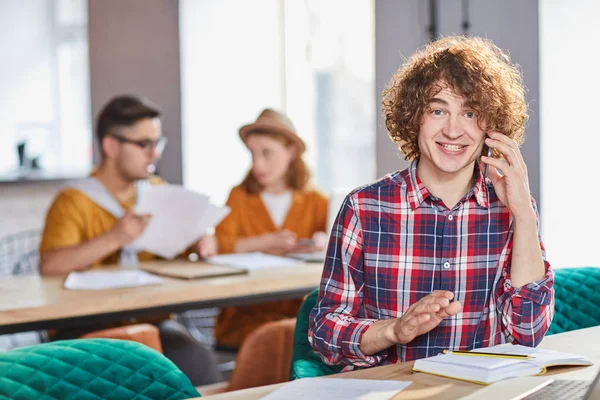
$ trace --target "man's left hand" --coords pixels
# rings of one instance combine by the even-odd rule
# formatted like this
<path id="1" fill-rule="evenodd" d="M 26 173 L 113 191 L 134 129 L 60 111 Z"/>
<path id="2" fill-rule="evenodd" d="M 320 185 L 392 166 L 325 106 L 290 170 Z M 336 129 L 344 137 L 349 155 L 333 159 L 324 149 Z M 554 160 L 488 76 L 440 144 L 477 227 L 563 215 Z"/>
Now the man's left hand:
<path id="1" fill-rule="evenodd" d="M 491 148 L 495 149 L 503 155 L 504 159 L 482 156 L 481 160 L 493 168 L 489 168 L 488 175 L 501 202 L 506 205 L 515 218 L 524 217 L 533 210 L 529 185 L 527 168 L 519 148 L 515 142 L 507 136 L 500 133 L 490 132 L 485 140 L 486 145 Z M 500 170 L 501 174 L 497 171 Z"/>

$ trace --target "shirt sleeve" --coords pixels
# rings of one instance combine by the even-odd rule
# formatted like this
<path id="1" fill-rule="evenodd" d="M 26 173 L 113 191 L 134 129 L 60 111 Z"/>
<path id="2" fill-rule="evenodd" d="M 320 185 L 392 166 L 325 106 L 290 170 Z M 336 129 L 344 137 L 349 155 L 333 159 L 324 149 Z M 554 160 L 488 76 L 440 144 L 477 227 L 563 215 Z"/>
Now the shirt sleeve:
<path id="1" fill-rule="evenodd" d="M 509 342 L 534 347 L 540 343 L 550 326 L 554 312 L 554 274 L 550 264 L 547 260 L 544 246 L 542 242 L 540 232 L 539 215 L 535 201 L 532 200 L 536 216 L 539 243 L 545 268 L 545 275 L 543 279 L 531 282 L 521 287 L 512 287 L 511 276 L 511 257 L 506 258 L 496 290 L 496 300 L 498 316 L 503 333 Z"/>
<path id="2" fill-rule="evenodd" d="M 361 352 L 360 345 L 363 335 L 376 320 L 366 317 L 363 305 L 363 291 L 364 287 L 363 270 L 363 240 L 361 223 L 356 211 L 356 207 L 351 197 L 347 197 L 344 202 L 333 226 L 316 304 L 311 313 L 309 321 L 309 340 L 313 348 L 328 365 L 341 364 L 351 366 L 364 367 L 378 365 L 386 355 L 383 351 L 380 355 L 368 356 Z"/>
<path id="3" fill-rule="evenodd" d="M 242 206 L 237 199 L 239 197 L 236 192 L 236 187 L 231 192 L 227 201 L 226 205 L 230 208 L 230 212 L 215 229 L 215 236 L 218 242 L 218 252 L 222 254 L 234 253 L 235 246 L 240 234 L 239 229 L 240 220 L 239 211 L 240 213 L 239 207 Z"/>
<path id="4" fill-rule="evenodd" d="M 48 210 L 42 235 L 40 246 L 40 253 L 54 249 L 73 246 L 80 244 L 84 239 L 84 219 L 81 213 L 80 208 L 74 198 L 71 190 L 66 190 L 59 193 Z"/>

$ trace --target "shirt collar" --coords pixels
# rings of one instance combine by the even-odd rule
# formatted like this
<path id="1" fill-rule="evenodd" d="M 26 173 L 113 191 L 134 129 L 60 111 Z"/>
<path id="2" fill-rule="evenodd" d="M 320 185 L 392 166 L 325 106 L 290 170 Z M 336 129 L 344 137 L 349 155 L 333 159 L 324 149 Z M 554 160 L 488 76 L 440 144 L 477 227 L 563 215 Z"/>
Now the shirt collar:
<path id="1" fill-rule="evenodd" d="M 423 202 L 429 197 L 433 200 L 438 200 L 428 190 L 417 175 L 417 168 L 418 160 L 413 160 L 406 172 L 402 176 L 407 187 L 407 198 L 410 206 L 413 211 L 420 207 Z M 478 163 L 475 163 L 475 168 L 474 175 L 476 178 L 471 189 L 463 198 L 463 202 L 474 196 L 478 204 L 478 205 L 484 208 L 489 208 L 489 192 L 481 170 Z"/>

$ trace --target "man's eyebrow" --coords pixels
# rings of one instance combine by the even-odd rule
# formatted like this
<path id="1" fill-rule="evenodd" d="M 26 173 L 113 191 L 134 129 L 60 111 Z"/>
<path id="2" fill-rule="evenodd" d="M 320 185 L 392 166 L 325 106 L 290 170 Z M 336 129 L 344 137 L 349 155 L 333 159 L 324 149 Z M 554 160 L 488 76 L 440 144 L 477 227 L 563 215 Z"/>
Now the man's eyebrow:
<path id="1" fill-rule="evenodd" d="M 437 103 L 446 106 L 450 105 L 449 104 L 448 102 L 442 99 L 438 98 L 433 98 L 429 100 L 428 104 Z"/>
<path id="2" fill-rule="evenodd" d="M 445 100 L 438 98 L 433 98 L 428 101 L 428 104 L 436 103 L 445 106 L 449 106 L 449 103 Z M 461 104 L 461 109 L 463 110 L 467 109 L 468 110 L 472 110 L 473 108 L 473 106 L 468 103 L 465 103 Z"/>

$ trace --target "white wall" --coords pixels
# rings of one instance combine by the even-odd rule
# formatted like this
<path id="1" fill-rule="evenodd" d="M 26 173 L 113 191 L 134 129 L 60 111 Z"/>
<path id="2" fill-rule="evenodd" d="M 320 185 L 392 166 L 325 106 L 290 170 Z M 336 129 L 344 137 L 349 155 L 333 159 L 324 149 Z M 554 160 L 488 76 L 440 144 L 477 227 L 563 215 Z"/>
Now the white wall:
<path id="1" fill-rule="evenodd" d="M 540 40 L 541 138 L 541 173 L 543 206 L 542 219 L 543 234 L 550 261 L 557 267 L 563 266 L 600 265 L 600 256 L 598 252 L 598 228 L 600 224 L 600 215 L 597 210 L 597 202 L 600 196 L 600 189 L 597 176 L 600 141 L 600 130 L 598 122 L 597 98 L 600 91 L 600 82 L 597 77 L 598 61 L 597 43 L 600 38 L 598 30 L 598 16 L 600 4 L 597 0 L 576 0 L 569 2 L 558 0 L 540 0 Z"/>
<path id="2" fill-rule="evenodd" d="M 53 105 L 54 93 L 53 49 L 54 41 L 51 16 L 52 0 L 19 0 L 19 1 L 3 1 L 0 6 L 0 52 L 2 59 L 0 66 L 0 175 L 18 166 L 17 154 L 15 144 L 18 139 L 17 129 L 20 124 L 37 122 L 49 124 L 54 124 L 55 110 Z M 48 160 L 55 164 L 57 160 Z"/>
<path id="3" fill-rule="evenodd" d="M 129 0 L 107 1 L 89 0 L 89 32 L 91 99 L 92 114 L 95 118 L 101 109 L 110 98 L 122 94 L 130 94 L 146 97 L 159 105 L 163 111 L 162 120 L 163 135 L 168 138 L 168 144 L 157 167 L 161 176 L 169 182 L 178 184 L 182 183 L 181 156 L 181 127 L 179 51 L 179 4 L 177 0 Z M 99 160 L 98 142 L 94 137 L 95 161 Z"/>
<path id="4" fill-rule="evenodd" d="M 212 194 L 213 203 L 224 203 L 232 186 L 240 182 L 250 166 L 250 157 L 238 135 L 238 127 L 254 121 L 264 107 L 284 108 L 282 92 L 283 78 L 282 52 L 279 20 L 280 4 L 279 0 L 257 0 L 251 1 L 229 0 L 180 0 L 180 31 L 183 167 L 183 180 L 186 187 L 203 193 Z"/>
<path id="5" fill-rule="evenodd" d="M 62 184 L 61 182 L 56 182 L 50 181 L 42 183 L 0 184 L 0 238 L 18 232 L 31 229 L 42 229 L 46 212 L 55 196 Z"/>

